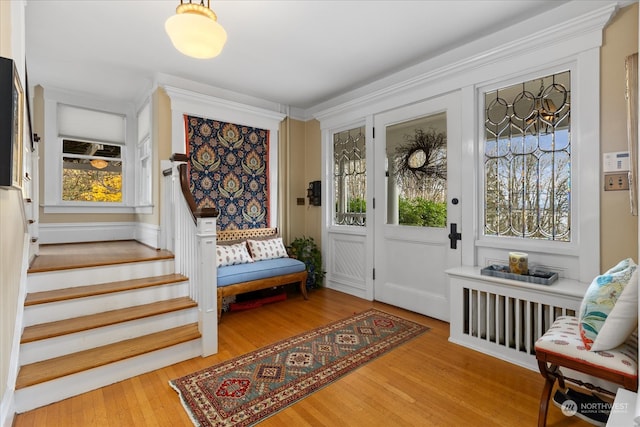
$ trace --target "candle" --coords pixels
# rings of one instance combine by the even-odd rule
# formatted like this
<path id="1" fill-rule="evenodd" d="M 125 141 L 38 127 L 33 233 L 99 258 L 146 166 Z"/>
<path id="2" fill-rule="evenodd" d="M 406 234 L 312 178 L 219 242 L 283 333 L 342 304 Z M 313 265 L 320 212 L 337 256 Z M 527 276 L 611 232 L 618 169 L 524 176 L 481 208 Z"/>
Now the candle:
<path id="1" fill-rule="evenodd" d="M 528 274 L 528 254 L 520 252 L 509 252 L 509 264 L 510 272 L 514 274 Z"/>

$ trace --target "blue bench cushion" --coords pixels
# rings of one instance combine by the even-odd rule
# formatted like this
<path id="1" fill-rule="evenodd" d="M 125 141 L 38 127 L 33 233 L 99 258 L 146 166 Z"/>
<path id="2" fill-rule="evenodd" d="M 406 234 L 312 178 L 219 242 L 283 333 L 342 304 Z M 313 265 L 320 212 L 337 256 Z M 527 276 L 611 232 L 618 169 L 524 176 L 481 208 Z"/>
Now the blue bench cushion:
<path id="1" fill-rule="evenodd" d="M 287 258 L 281 258 L 257 261 L 252 263 L 241 264 L 221 267 L 217 268 L 217 286 L 222 287 L 238 283 L 262 279 L 277 276 L 301 272 L 305 270 L 305 263 L 296 259 L 285 257 Z"/>

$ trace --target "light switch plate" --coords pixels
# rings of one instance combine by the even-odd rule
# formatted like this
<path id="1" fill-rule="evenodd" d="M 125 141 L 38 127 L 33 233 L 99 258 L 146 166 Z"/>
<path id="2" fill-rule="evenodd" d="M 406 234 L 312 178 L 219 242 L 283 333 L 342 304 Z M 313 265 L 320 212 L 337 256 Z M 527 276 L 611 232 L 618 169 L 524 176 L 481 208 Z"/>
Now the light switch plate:
<path id="1" fill-rule="evenodd" d="M 619 173 L 605 174 L 604 178 L 605 184 L 605 188 L 604 186 L 605 191 L 609 191 L 628 190 L 629 186 L 628 174 L 626 173 Z"/>

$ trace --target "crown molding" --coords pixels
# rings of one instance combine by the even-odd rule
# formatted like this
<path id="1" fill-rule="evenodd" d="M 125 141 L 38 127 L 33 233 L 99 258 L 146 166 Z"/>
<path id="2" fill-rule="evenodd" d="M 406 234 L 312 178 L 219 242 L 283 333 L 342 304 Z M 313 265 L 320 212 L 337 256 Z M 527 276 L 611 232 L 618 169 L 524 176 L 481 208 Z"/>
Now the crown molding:
<path id="1" fill-rule="evenodd" d="M 618 4 L 610 2 L 596 2 L 605 5 L 592 10 L 588 10 L 576 15 L 574 8 L 586 8 L 590 2 L 573 2 L 565 6 L 562 11 L 555 9 L 548 14 L 533 18 L 520 25 L 510 27 L 411 67 L 397 73 L 308 110 L 310 116 L 322 121 L 359 108 L 363 108 L 395 95 L 438 80 L 470 72 L 475 69 L 511 58 L 518 54 L 546 48 L 550 45 L 573 39 L 581 39 L 577 52 L 600 46 L 602 42 L 602 30 L 618 9 Z M 553 22 L 553 24 L 532 32 L 526 30 L 526 35 L 522 37 L 522 28 L 540 28 L 539 22 Z"/>

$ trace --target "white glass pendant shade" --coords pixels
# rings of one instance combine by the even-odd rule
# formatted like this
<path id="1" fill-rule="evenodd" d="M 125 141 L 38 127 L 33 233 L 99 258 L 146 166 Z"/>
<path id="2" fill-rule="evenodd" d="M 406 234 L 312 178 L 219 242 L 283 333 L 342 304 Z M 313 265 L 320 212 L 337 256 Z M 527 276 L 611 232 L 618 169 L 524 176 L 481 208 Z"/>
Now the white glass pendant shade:
<path id="1" fill-rule="evenodd" d="M 175 48 L 182 53 L 188 56 L 200 59 L 212 58 L 220 54 L 227 40 L 227 34 L 223 27 L 217 23 L 216 16 L 209 8 L 195 4 L 183 4 L 177 7 L 177 13 L 166 21 L 165 28 Z"/>

